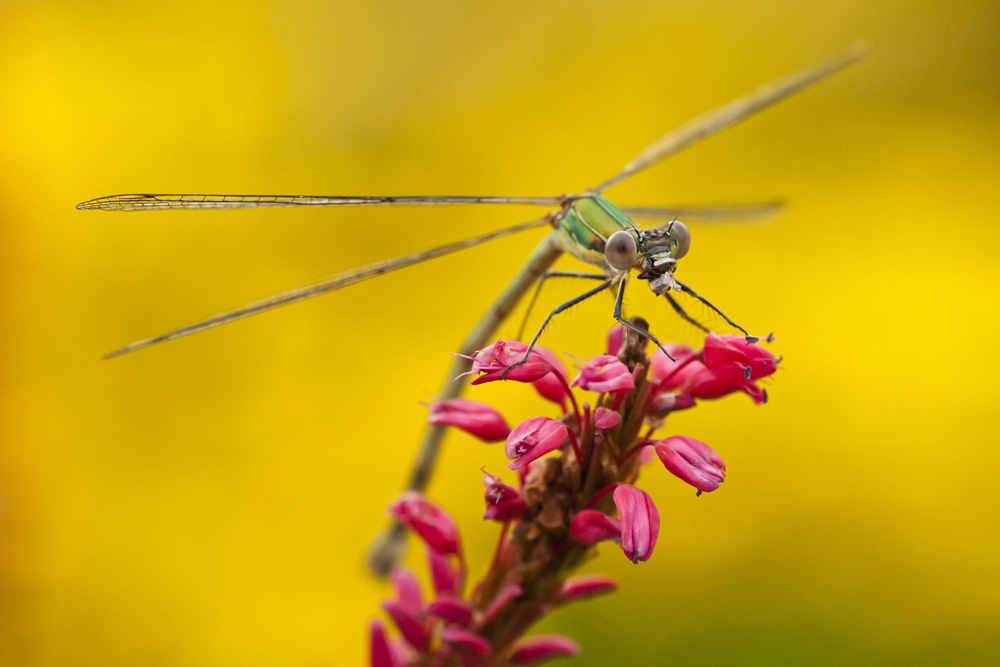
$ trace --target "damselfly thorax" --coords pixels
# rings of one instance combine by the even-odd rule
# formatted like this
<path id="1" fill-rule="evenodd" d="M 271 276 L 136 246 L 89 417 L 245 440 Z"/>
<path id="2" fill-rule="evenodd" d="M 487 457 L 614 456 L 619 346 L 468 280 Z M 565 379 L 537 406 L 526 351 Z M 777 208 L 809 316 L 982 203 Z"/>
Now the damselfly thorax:
<path id="1" fill-rule="evenodd" d="M 554 215 L 554 222 L 563 250 L 584 261 L 598 266 L 617 282 L 626 278 L 632 269 L 640 271 L 638 277 L 648 281 L 654 293 L 661 294 L 671 289 L 682 290 L 671 278 L 678 260 L 689 251 L 691 240 L 690 233 L 683 223 L 675 219 L 652 228 L 642 229 L 622 210 L 598 193 L 586 193 L 582 196 L 565 198 L 562 210 Z"/>

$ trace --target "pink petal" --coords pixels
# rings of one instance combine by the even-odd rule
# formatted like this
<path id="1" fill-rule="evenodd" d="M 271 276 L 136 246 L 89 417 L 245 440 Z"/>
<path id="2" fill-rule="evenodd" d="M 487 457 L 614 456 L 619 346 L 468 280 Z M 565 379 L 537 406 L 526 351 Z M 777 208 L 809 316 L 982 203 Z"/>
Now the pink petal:
<path id="1" fill-rule="evenodd" d="M 596 510 L 584 509 L 572 517 L 570 525 L 570 536 L 573 540 L 589 546 L 606 540 L 618 540 L 621 536 L 621 524 L 619 520 Z"/>

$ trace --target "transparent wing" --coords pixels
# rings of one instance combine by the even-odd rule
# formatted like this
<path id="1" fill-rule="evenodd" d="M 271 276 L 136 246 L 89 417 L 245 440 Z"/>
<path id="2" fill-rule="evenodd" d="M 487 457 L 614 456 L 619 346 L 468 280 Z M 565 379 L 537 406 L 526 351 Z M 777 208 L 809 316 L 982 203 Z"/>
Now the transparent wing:
<path id="1" fill-rule="evenodd" d="M 806 67 L 763 85 L 755 90 L 720 107 L 700 115 L 669 132 L 639 153 L 615 175 L 593 189 L 599 192 L 637 173 L 703 139 L 743 120 L 763 109 L 795 93 L 846 67 L 866 55 L 869 49 L 867 45 L 859 42 L 854 44 L 844 51 L 818 64 Z"/>
<path id="2" fill-rule="evenodd" d="M 134 210 L 232 208 L 290 206 L 415 205 L 462 204 L 486 203 L 491 204 L 514 204 L 548 206 L 559 206 L 559 197 L 506 197 L 472 196 L 311 196 L 285 195 L 231 195 L 209 194 L 123 194 L 92 199 L 78 204 L 77 209 L 92 209 L 121 211 Z"/>
<path id="3" fill-rule="evenodd" d="M 282 292 L 234 310 L 218 314 L 210 318 L 152 338 L 137 341 L 107 354 L 104 358 L 111 358 L 217 326 L 341 288 L 366 279 L 473 246 L 507 235 L 548 224 L 548 218 L 541 218 L 484 235 L 395 258 L 378 262 L 338 274 L 321 281 Z"/>
<path id="4" fill-rule="evenodd" d="M 664 221 L 681 218 L 682 222 L 730 224 L 755 224 L 769 221 L 779 217 L 785 208 L 782 201 L 770 201 L 768 202 L 752 202 L 684 205 L 678 206 L 645 206 L 619 207 L 629 216 L 636 219 L 652 218 Z"/>

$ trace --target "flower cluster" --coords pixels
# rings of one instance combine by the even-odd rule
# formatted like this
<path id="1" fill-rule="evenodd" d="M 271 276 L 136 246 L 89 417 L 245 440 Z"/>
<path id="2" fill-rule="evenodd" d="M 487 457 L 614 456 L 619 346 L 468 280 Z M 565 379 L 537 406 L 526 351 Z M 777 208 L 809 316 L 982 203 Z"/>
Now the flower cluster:
<path id="1" fill-rule="evenodd" d="M 517 472 L 517 486 L 508 485 L 497 475 L 485 473 L 485 518 L 502 524 L 497 547 L 485 576 L 467 593 L 466 567 L 456 522 L 446 511 L 418 492 L 404 492 L 388 510 L 424 541 L 434 599 L 426 601 L 415 573 L 399 566 L 390 574 L 396 596 L 381 605 L 400 633 L 392 639 L 381 621 L 373 620 L 369 628 L 372 667 L 397 667 L 409 665 L 527 665 L 580 652 L 575 641 L 559 635 L 521 636 L 536 621 L 562 604 L 614 590 L 615 580 L 599 575 L 567 576 L 602 541 L 613 541 L 633 563 L 650 559 L 657 541 L 661 519 L 651 496 L 636 485 L 643 465 L 658 459 L 668 471 L 701 493 L 715 491 L 725 479 L 726 465 L 711 447 L 689 436 L 652 437 L 670 412 L 693 407 L 698 401 L 743 391 L 759 404 L 767 399 L 757 382 L 775 372 L 778 361 L 768 350 L 739 336 L 708 335 L 702 350 L 670 344 L 647 360 L 644 341 L 615 328 L 609 336 L 608 352 L 582 363 L 572 383 L 558 356 L 538 346 L 529 352 L 527 363 L 510 367 L 525 357 L 525 344 L 499 341 L 472 357 L 473 384 L 503 379 L 532 384 L 542 397 L 560 407 L 560 417 L 534 416 L 511 428 L 499 412 L 487 404 L 460 398 L 432 404 L 430 422 L 456 426 L 487 442 L 504 440 L 508 468 Z M 594 403 L 577 401 L 573 388 L 597 394 Z"/>

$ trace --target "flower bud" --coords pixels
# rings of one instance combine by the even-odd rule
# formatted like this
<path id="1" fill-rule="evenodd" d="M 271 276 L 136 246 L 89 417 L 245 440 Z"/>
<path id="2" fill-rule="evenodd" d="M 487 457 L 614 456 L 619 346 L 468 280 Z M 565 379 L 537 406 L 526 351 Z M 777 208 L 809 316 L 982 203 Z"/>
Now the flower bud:
<path id="1" fill-rule="evenodd" d="M 721 458 L 712 448 L 701 442 L 687 436 L 673 436 L 655 444 L 656 453 L 669 472 L 698 489 L 699 493 L 714 491 L 724 481 L 726 468 Z"/>
<path id="2" fill-rule="evenodd" d="M 489 642 L 480 636 L 454 626 L 446 626 L 440 631 L 441 641 L 449 646 L 463 659 L 462 664 L 469 662 L 475 664 L 482 661 L 489 656 L 491 649 Z"/>
<path id="3" fill-rule="evenodd" d="M 595 412 L 595 425 L 597 429 L 604 430 L 610 429 L 619 425 L 621 421 L 620 415 L 615 411 L 602 407 L 598 407 Z"/>
<path id="4" fill-rule="evenodd" d="M 416 575 L 410 568 L 401 565 L 393 568 L 389 576 L 390 582 L 396 593 L 396 597 L 399 603 L 407 607 L 414 609 L 422 609 L 424 602 L 419 580 Z"/>
<path id="5" fill-rule="evenodd" d="M 573 516 L 570 523 L 570 536 L 573 540 L 586 545 L 590 545 L 607 540 L 619 540 L 621 536 L 621 524 L 619 520 L 596 510 L 584 509 Z"/>
<path id="6" fill-rule="evenodd" d="M 472 622 L 474 607 L 472 603 L 462 598 L 453 596 L 440 596 L 430 603 L 427 608 L 428 613 L 443 619 L 447 622 L 465 628 Z"/>
<path id="7" fill-rule="evenodd" d="M 369 622 L 370 654 L 370 663 L 371 667 L 397 667 L 400 663 L 396 661 L 390 646 L 386 630 L 384 625 L 379 619 L 374 619 Z"/>
<path id="8" fill-rule="evenodd" d="M 617 586 L 617 581 L 604 575 L 596 574 L 572 576 L 564 580 L 556 596 L 557 602 L 564 603 L 597 595 L 615 590 Z"/>
<path id="9" fill-rule="evenodd" d="M 555 658 L 567 656 L 574 656 L 580 654 L 580 646 L 571 638 L 556 634 L 530 636 L 519 640 L 514 644 L 513 651 L 509 660 L 509 664 L 516 665 L 534 665 Z"/>
<path id="10" fill-rule="evenodd" d="M 625 339 L 625 327 L 619 324 L 614 326 L 608 331 L 607 338 L 607 354 L 613 356 L 617 356 Z"/>
<path id="11" fill-rule="evenodd" d="M 505 439 L 510 431 L 509 425 L 500 413 L 493 407 L 483 402 L 462 398 L 455 398 L 441 401 L 436 401 L 429 406 L 430 412 L 427 423 L 455 426 L 486 442 L 497 442 Z"/>
<path id="12" fill-rule="evenodd" d="M 454 520 L 444 509 L 432 502 L 419 491 L 405 491 L 388 508 L 389 512 L 402 523 L 414 531 L 431 547 L 443 553 L 454 554 L 460 553 L 458 529 Z"/>
<path id="13" fill-rule="evenodd" d="M 621 545 L 626 556 L 634 563 L 647 560 L 651 555 L 658 536 L 659 524 L 659 514 L 650 496 L 645 492 L 632 485 L 623 483 L 614 488 L 613 497 L 621 519 Z"/>
<path id="14" fill-rule="evenodd" d="M 663 417 L 672 412 L 690 408 L 695 405 L 695 400 L 691 395 L 685 392 L 663 392 L 656 395 L 650 403 L 648 410 L 648 414 L 654 417 Z"/>
<path id="15" fill-rule="evenodd" d="M 578 386 L 586 390 L 601 393 L 620 393 L 632 391 L 635 386 L 635 381 L 627 366 L 615 357 L 610 355 L 598 355 L 586 363 L 572 385 L 574 387 Z"/>
<path id="16" fill-rule="evenodd" d="M 464 574 L 463 569 L 454 565 L 454 556 L 438 551 L 428 545 L 425 554 L 428 565 L 432 585 L 437 595 L 461 595 L 464 582 Z"/>
<path id="17" fill-rule="evenodd" d="M 483 624 L 488 623 L 507 607 L 510 603 L 523 594 L 523 589 L 518 583 L 510 583 L 498 592 L 483 613 Z"/>

